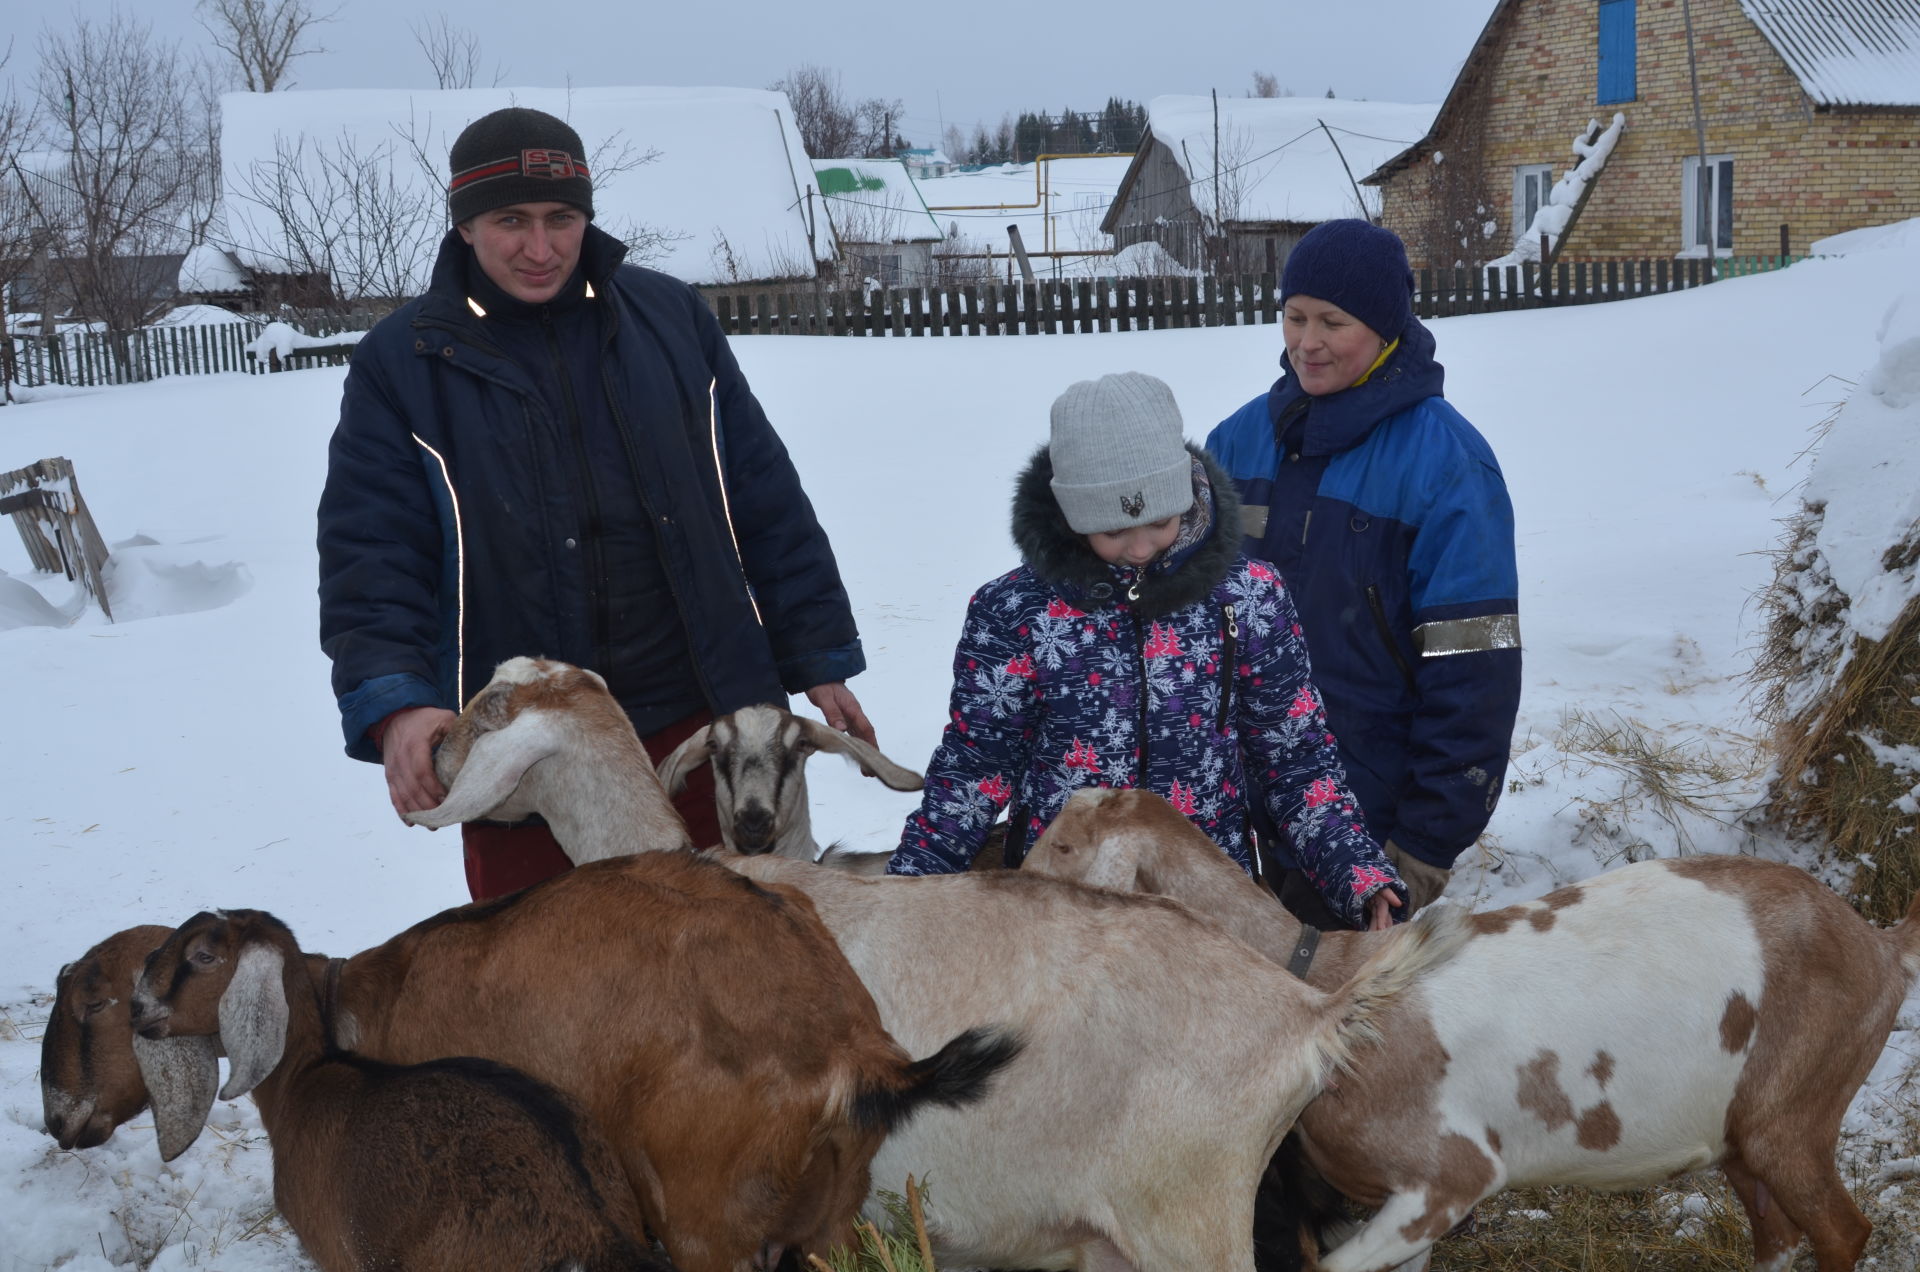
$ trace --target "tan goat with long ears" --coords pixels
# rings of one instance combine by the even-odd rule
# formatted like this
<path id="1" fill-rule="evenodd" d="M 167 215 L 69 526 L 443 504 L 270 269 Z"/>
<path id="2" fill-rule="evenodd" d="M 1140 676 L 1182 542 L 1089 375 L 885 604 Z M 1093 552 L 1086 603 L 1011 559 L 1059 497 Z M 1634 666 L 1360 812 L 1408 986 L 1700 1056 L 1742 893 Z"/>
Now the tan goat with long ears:
<path id="1" fill-rule="evenodd" d="M 327 1005 L 290 930 L 262 911 L 198 914 L 172 933 L 148 961 L 137 997 L 142 1038 L 221 1040 L 231 1064 L 223 1099 L 253 1092 L 272 1146 L 275 1203 L 324 1272 L 404 1267 L 412 1272 L 466 1272 L 479 1267 L 571 1268 L 581 1272 L 669 1272 L 644 1246 L 641 1214 L 615 1152 L 578 1106 L 554 1089 L 494 1061 L 456 1057 L 398 1066 L 368 1060 L 330 1046 Z"/>
<path id="2" fill-rule="evenodd" d="M 1875 930 L 1818 881 L 1790 866 L 1742 857 L 1694 857 L 1636 863 L 1511 908 L 1472 916 L 1467 948 L 1381 1015 L 1382 1045 L 1361 1051 L 1350 1074 L 1302 1113 L 1298 1128 L 1311 1163 L 1347 1196 L 1381 1208 L 1369 1224 L 1323 1259 L 1325 1272 L 1380 1272 L 1420 1255 L 1483 1198 L 1510 1186 L 1573 1184 L 1612 1189 L 1642 1186 L 1718 1163 L 1741 1200 L 1753 1228 L 1756 1270 L 1784 1272 L 1804 1234 L 1824 1272 L 1853 1270 L 1871 1229 L 1833 1167 L 1839 1120 L 1876 1059 L 1920 968 L 1920 898 L 1892 931 Z M 1181 901 L 1280 963 L 1293 956 L 1301 926 L 1161 798 L 1139 790 L 1076 793 L 1036 846 L 1026 869 Z M 1315 984 L 1337 983 L 1384 938 L 1375 933 L 1327 932 L 1306 979 Z"/>
<path id="3" fill-rule="evenodd" d="M 1159 1272 L 1251 1272 L 1255 1182 L 1293 1117 L 1368 1034 L 1368 1020 L 1466 940 L 1458 914 L 1441 913 L 1399 932 L 1330 996 L 1310 989 L 1176 905 L 1004 872 L 923 878 L 865 879 L 771 853 L 745 857 L 720 849 L 713 856 L 754 881 L 806 895 L 868 988 L 888 1029 L 909 1048 L 985 1020 L 1003 1022 L 1022 1039 L 1023 1052 L 973 1108 L 929 1109 L 888 1137 L 874 1163 L 879 1180 L 920 1177 L 931 1182 L 929 1225 L 941 1265 Z M 631 757 L 579 745 L 567 751 L 567 764 L 603 771 L 576 779 L 574 791 L 618 789 Z M 632 842 L 615 828 L 606 839 L 561 844 L 584 859 L 603 857 Z M 536 809 L 557 827 L 591 828 L 593 819 L 544 802 Z M 573 699 L 586 720 L 602 713 L 583 698 L 601 690 L 575 681 Z M 1005 971 L 982 974 L 981 950 L 1006 949 Z M 556 797 L 557 785 L 540 782 L 542 797 Z"/>
<path id="4" fill-rule="evenodd" d="M 717 817 L 725 846 L 748 856 L 767 852 L 809 862 L 821 854 L 812 832 L 805 769 L 806 760 L 817 751 L 835 752 L 854 760 L 864 774 L 897 791 L 919 791 L 925 783 L 921 775 L 890 760 L 874 746 L 776 706 L 756 704 L 715 720 L 686 739 L 661 765 L 660 778 L 669 793 L 677 795 L 691 770 L 711 762 L 714 771 Z M 852 868 L 869 867 L 876 873 L 885 868 L 886 854 L 867 854 Z"/>

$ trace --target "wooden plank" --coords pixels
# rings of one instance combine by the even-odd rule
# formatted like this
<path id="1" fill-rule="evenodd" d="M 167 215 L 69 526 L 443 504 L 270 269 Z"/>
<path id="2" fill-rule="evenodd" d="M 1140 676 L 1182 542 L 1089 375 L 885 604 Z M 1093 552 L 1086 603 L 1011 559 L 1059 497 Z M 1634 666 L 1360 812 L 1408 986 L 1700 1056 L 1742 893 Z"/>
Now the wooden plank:
<path id="1" fill-rule="evenodd" d="M 947 334 L 954 336 L 962 335 L 964 315 L 960 297 L 960 289 L 957 283 L 951 283 L 943 291 Z"/>
<path id="2" fill-rule="evenodd" d="M 908 332 L 911 337 L 922 337 L 928 334 L 928 316 L 924 306 L 925 297 L 923 288 L 916 286 L 905 290 L 908 313 Z"/>
<path id="3" fill-rule="evenodd" d="M 1276 275 L 1271 272 L 1264 272 L 1259 276 L 1260 298 L 1260 322 L 1266 325 L 1272 325 L 1278 321 L 1278 284 Z"/>
<path id="4" fill-rule="evenodd" d="M 896 288 L 887 288 L 890 319 L 890 333 L 893 337 L 902 338 L 906 335 L 906 300 L 904 289 Z"/>
<path id="5" fill-rule="evenodd" d="M 976 336 L 981 334 L 980 295 L 981 290 L 977 282 L 969 282 L 960 290 L 965 298 L 966 322 L 966 334 Z"/>
<path id="6" fill-rule="evenodd" d="M 1096 308 L 1097 331 L 1104 333 L 1111 330 L 1112 310 L 1112 302 L 1115 285 L 1105 278 L 1094 282 L 1097 289 Z"/>
<path id="7" fill-rule="evenodd" d="M 1417 316 L 1424 320 L 1434 318 L 1433 291 L 1433 270 L 1429 267 L 1423 267 L 1419 272 L 1415 303 Z"/>
<path id="8" fill-rule="evenodd" d="M 1466 293 L 1469 313 L 1480 314 L 1488 312 L 1488 304 L 1484 289 L 1485 276 L 1482 270 L 1476 268 L 1465 270 L 1467 286 Z"/>

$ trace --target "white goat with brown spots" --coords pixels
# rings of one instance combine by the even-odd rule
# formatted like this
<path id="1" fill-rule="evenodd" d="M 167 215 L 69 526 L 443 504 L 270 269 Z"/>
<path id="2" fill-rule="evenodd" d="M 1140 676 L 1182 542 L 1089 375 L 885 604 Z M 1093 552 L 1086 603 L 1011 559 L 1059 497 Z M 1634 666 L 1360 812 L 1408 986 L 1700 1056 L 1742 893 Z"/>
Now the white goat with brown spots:
<path id="1" fill-rule="evenodd" d="M 1381 1272 L 1420 1255 L 1482 1199 L 1506 1187 L 1569 1184 L 1615 1189 L 1646 1185 L 1717 1164 L 1738 1194 L 1753 1228 L 1756 1270 L 1784 1272 L 1805 1235 L 1823 1272 L 1853 1270 L 1871 1230 L 1833 1166 L 1840 1118 L 1877 1057 L 1920 967 L 1920 899 L 1890 932 L 1871 927 L 1828 889 L 1792 866 L 1741 857 L 1696 857 L 1636 863 L 1521 905 L 1472 916 L 1468 947 L 1382 1015 L 1382 1045 L 1361 1051 L 1352 1071 L 1304 1111 L 1297 1126 L 1309 1161 L 1346 1195 L 1380 1209 L 1368 1224 L 1324 1259 L 1325 1272 Z M 1025 868 L 1094 884 L 1174 897 L 1284 965 L 1302 933 L 1294 920 L 1163 799 L 1142 791 L 1078 792 L 1038 842 Z M 1342 981 L 1382 938 L 1363 932 L 1327 932 L 1306 979 L 1322 986 Z"/>
<path id="2" fill-rule="evenodd" d="M 837 752 L 854 760 L 864 774 L 897 791 L 918 791 L 925 784 L 921 775 L 894 762 L 870 744 L 776 706 L 756 704 L 715 720 L 686 739 L 660 766 L 660 777 L 670 795 L 679 793 L 688 773 L 706 763 L 713 764 L 718 820 L 726 847 L 745 856 L 768 853 L 810 862 L 821 855 L 811 827 L 804 763 L 817 751 Z M 836 854 L 833 863 L 856 873 L 883 872 L 887 854 Z"/>

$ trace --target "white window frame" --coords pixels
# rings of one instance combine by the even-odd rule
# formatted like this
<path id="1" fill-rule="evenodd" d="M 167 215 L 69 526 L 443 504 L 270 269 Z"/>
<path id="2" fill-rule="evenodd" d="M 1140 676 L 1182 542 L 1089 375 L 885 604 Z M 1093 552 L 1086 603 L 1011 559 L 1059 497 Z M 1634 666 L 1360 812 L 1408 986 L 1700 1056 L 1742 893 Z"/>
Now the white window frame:
<path id="1" fill-rule="evenodd" d="M 1513 236 L 1517 240 L 1529 230 L 1533 218 L 1527 211 L 1526 186 L 1530 177 L 1537 179 L 1538 201 L 1536 208 L 1547 205 L 1554 185 L 1553 168 L 1552 164 L 1524 164 L 1515 166 L 1513 178 Z"/>
<path id="2" fill-rule="evenodd" d="M 1732 225 L 1721 226 L 1719 222 L 1723 182 L 1730 183 L 1730 192 L 1738 194 L 1733 154 L 1707 154 L 1706 160 L 1709 167 L 1711 184 L 1708 205 L 1714 244 L 1711 254 L 1718 257 L 1732 256 Z M 1700 159 L 1699 155 L 1687 155 L 1682 158 L 1681 186 L 1682 242 L 1679 257 L 1704 257 L 1709 254 L 1705 244 L 1699 241 L 1697 187 Z M 1725 246 L 1720 243 L 1724 231 Z"/>

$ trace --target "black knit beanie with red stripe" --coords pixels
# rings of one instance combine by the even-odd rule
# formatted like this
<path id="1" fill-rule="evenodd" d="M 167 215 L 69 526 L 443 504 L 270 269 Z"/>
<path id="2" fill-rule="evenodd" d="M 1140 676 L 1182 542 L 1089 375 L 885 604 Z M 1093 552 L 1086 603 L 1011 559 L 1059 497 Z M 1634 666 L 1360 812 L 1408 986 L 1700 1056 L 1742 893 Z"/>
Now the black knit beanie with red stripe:
<path id="1" fill-rule="evenodd" d="M 468 125 L 454 142 L 450 152 L 451 179 L 448 190 L 448 206 L 452 221 L 458 225 L 481 213 L 516 204 L 555 201 L 576 205 L 590 217 L 593 213 L 591 176 L 580 137 L 566 122 L 542 111 L 512 106 L 491 112 Z"/>

